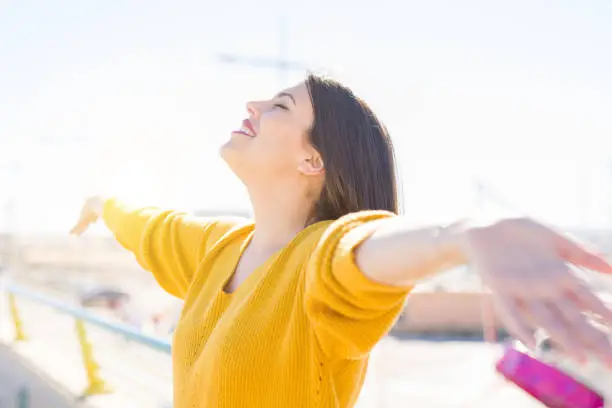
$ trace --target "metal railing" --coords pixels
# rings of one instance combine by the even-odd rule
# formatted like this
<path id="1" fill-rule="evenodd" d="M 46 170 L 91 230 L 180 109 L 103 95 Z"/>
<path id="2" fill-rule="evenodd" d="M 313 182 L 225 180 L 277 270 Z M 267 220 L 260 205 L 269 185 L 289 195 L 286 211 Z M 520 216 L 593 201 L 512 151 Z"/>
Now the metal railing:
<path id="1" fill-rule="evenodd" d="M 150 336 L 144 334 L 127 325 L 115 322 L 96 315 L 82 308 L 70 305 L 22 286 L 11 284 L 0 287 L 7 295 L 9 306 L 9 311 L 14 328 L 14 341 L 28 341 L 28 336 L 20 313 L 18 299 L 20 298 L 54 309 L 59 312 L 75 318 L 75 327 L 81 350 L 83 364 L 87 378 L 87 388 L 82 395 L 87 396 L 109 393 L 113 390 L 100 376 L 100 367 L 94 356 L 93 349 L 87 334 L 87 324 L 99 327 L 105 331 L 122 336 L 128 340 L 138 343 L 160 352 L 170 354 L 172 345 L 167 341 Z"/>

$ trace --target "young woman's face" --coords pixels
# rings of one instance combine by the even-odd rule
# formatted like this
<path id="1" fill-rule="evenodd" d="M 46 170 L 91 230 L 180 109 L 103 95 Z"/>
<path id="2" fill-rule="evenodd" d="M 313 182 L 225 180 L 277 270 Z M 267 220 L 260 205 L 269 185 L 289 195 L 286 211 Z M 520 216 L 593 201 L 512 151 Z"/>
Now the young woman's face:
<path id="1" fill-rule="evenodd" d="M 248 102 L 246 106 L 249 116 L 231 134 L 230 138 L 221 149 L 221 155 L 230 167 L 245 184 L 255 180 L 264 178 L 295 177 L 312 172 L 313 156 L 317 155 L 310 143 L 308 135 L 314 120 L 313 108 L 306 84 L 300 83 L 294 87 L 281 91 L 273 99 Z"/>

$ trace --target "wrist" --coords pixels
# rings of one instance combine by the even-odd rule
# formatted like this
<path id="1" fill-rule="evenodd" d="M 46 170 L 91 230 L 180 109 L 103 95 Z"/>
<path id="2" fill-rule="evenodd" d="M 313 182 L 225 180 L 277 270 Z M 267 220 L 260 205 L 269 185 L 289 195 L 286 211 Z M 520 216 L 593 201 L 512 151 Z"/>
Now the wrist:
<path id="1" fill-rule="evenodd" d="M 469 258 L 467 245 L 468 237 L 472 228 L 470 221 L 461 221 L 446 226 L 440 227 L 439 236 L 439 249 L 443 263 L 442 269 L 446 270 L 461 266 L 468 264 Z"/>
<path id="2" fill-rule="evenodd" d="M 88 199 L 89 204 L 90 208 L 95 215 L 99 218 L 103 217 L 104 208 L 107 201 L 107 198 L 102 196 L 93 196 Z"/>
<path id="3" fill-rule="evenodd" d="M 493 228 L 497 228 L 510 222 L 514 222 L 514 219 L 500 219 L 478 220 L 469 219 L 458 222 L 449 227 L 449 236 L 454 245 L 454 253 L 457 258 L 463 264 L 469 264 L 473 257 L 473 249 L 475 243 L 488 240 L 490 236 L 489 231 Z"/>

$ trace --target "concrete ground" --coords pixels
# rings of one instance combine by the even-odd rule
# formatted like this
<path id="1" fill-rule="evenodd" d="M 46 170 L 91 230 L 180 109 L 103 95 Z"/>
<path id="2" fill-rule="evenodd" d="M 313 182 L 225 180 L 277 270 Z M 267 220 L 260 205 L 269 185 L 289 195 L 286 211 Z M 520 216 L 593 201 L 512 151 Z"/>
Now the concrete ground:
<path id="1" fill-rule="evenodd" d="M 23 358 L 8 345 L 0 343 L 0 408 L 63 408 L 86 407 L 86 404 L 82 404 L 58 382 L 54 380 L 47 374 Z"/>

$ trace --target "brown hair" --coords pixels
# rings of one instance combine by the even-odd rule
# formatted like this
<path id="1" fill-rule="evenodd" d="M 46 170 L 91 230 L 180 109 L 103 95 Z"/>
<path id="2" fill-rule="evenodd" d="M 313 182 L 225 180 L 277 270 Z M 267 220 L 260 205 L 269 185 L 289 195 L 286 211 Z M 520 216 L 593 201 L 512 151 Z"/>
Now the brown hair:
<path id="1" fill-rule="evenodd" d="M 387 130 L 365 102 L 356 96 L 350 89 L 336 81 L 311 74 L 306 78 L 306 83 L 314 110 L 314 120 L 310 133 L 310 141 L 322 157 L 325 167 L 325 179 L 323 189 L 313 211 L 310 222 L 333 220 L 350 213 L 365 210 L 385 210 L 398 214 L 398 197 L 395 160 L 393 146 Z"/>

